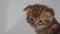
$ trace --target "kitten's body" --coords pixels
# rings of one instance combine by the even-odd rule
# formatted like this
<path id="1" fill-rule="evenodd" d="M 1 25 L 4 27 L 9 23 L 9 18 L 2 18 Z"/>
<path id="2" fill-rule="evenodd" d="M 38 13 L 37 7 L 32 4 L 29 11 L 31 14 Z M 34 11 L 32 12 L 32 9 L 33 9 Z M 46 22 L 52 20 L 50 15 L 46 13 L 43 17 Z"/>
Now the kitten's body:
<path id="1" fill-rule="evenodd" d="M 24 10 L 26 10 L 27 14 L 27 22 L 33 27 L 34 27 L 37 34 L 59 34 L 60 30 L 60 25 L 57 21 L 54 16 L 55 15 L 53 9 L 48 7 L 44 5 L 37 4 L 35 5 L 31 5 L 25 8 Z"/>

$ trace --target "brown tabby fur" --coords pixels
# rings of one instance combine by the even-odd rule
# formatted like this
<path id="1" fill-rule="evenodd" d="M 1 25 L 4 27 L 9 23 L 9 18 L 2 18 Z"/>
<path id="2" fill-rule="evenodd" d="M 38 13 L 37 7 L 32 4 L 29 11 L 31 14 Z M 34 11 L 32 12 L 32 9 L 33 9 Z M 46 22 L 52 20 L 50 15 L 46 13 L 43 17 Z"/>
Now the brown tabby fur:
<path id="1" fill-rule="evenodd" d="M 24 11 L 26 11 L 27 15 L 27 22 L 33 27 L 34 27 L 37 34 L 60 34 L 60 25 L 57 21 L 54 16 L 55 16 L 54 10 L 51 8 L 50 8 L 47 6 L 39 4 L 34 4 L 36 5 L 30 5 L 25 8 Z M 40 19 L 41 21 L 41 18 L 43 22 L 39 22 Z"/>

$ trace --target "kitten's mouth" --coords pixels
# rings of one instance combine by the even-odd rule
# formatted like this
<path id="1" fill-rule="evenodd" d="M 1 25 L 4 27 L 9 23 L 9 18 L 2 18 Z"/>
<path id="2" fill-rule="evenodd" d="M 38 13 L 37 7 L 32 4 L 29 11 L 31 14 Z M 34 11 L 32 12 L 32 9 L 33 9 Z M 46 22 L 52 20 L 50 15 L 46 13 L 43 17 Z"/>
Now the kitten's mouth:
<path id="1" fill-rule="evenodd" d="M 34 29 L 41 29 L 46 27 L 46 25 L 44 25 L 37 23 L 39 24 L 31 24 Z"/>
<path id="2" fill-rule="evenodd" d="M 46 25 L 41 25 L 43 26 L 36 26 L 33 28 L 37 29 L 41 29 L 46 27 Z"/>
<path id="3" fill-rule="evenodd" d="M 43 31 L 47 29 L 49 27 L 45 25 L 41 25 L 43 26 L 33 28 L 36 30 Z"/>
<path id="4" fill-rule="evenodd" d="M 36 30 L 42 30 L 46 29 L 51 25 L 49 24 L 50 25 L 46 24 L 48 25 L 44 25 L 38 26 L 40 25 L 34 26 L 35 31 Z"/>

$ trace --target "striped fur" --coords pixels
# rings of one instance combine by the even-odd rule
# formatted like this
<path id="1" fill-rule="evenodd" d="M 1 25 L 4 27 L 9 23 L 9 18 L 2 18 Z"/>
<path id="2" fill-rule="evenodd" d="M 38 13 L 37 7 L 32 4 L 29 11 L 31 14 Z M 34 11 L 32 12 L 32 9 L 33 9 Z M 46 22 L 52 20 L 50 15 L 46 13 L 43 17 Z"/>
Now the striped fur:
<path id="1" fill-rule="evenodd" d="M 27 15 L 27 22 L 34 28 L 35 28 L 36 33 L 39 34 L 59 34 L 60 30 L 60 26 L 59 28 L 60 25 L 57 21 L 54 16 L 55 14 L 53 9 L 47 6 L 39 4 L 33 4 L 35 5 L 30 5 L 25 8 L 24 11 L 26 11 Z"/>

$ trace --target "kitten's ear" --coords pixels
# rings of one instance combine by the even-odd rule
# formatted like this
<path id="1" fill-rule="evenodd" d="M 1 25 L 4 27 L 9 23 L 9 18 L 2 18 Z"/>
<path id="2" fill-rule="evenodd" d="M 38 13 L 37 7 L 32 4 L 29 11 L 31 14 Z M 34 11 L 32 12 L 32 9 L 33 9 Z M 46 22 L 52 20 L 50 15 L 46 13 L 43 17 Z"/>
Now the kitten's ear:
<path id="1" fill-rule="evenodd" d="M 25 11 L 33 7 L 30 5 L 26 7 L 26 9 L 25 7 L 23 11 Z"/>
<path id="2" fill-rule="evenodd" d="M 55 14 L 53 9 L 51 8 L 47 8 L 48 13 L 49 11 L 54 17 Z"/>

